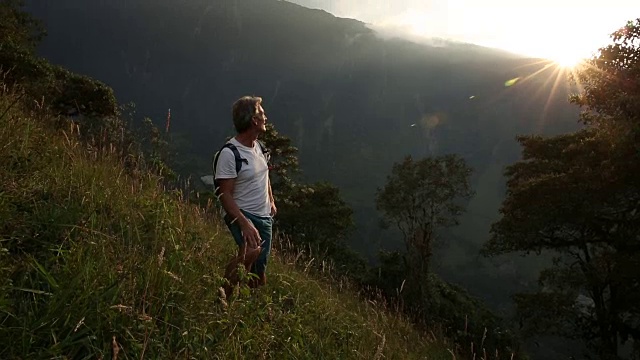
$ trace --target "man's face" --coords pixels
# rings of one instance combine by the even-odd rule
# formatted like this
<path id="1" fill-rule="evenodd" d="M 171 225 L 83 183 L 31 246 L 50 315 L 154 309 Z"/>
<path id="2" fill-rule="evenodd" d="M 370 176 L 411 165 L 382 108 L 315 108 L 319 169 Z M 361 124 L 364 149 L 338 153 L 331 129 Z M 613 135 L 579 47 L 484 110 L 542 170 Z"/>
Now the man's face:
<path id="1" fill-rule="evenodd" d="M 257 113 L 253 118 L 254 124 L 263 132 L 267 131 L 266 130 L 266 126 L 267 118 L 265 113 L 264 110 L 261 105 L 257 105 Z"/>

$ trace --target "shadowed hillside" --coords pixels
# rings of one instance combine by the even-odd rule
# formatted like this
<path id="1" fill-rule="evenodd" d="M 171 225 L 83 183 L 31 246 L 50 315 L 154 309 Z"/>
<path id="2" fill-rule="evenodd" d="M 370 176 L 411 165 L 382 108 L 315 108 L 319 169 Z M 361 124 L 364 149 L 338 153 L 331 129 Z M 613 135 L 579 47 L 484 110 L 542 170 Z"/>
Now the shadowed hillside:
<path id="1" fill-rule="evenodd" d="M 243 286 L 231 300 L 218 289 L 222 284 L 221 269 L 234 250 L 216 215 L 182 202 L 179 194 L 164 191 L 158 177 L 150 173 L 134 171 L 121 160 L 121 148 L 82 142 L 83 127 L 59 118 L 16 100 L 17 94 L 7 91 L 6 84 L 1 84 L 0 109 L 8 109 L 1 118 L 0 141 L 8 146 L 1 147 L 0 216 L 0 359 L 50 358 L 218 358 L 302 358 L 403 359 L 412 358 L 449 359 L 451 355 L 440 341 L 426 338 L 398 315 L 370 302 L 360 302 L 346 284 L 332 283 L 311 277 L 295 265 L 295 258 L 279 256 L 272 266 L 270 284 L 256 293 Z"/>

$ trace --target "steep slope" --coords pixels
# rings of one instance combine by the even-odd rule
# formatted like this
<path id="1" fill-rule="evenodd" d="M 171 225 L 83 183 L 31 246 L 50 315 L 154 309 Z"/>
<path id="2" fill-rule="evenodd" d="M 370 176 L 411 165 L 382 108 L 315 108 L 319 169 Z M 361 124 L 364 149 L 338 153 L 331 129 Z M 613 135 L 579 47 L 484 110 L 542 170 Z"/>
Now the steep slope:
<path id="1" fill-rule="evenodd" d="M 293 266 L 291 258 L 275 257 L 268 286 L 257 291 L 243 287 L 231 300 L 220 292 L 222 266 L 234 249 L 215 214 L 182 202 L 180 194 L 164 191 L 157 176 L 132 166 L 120 148 L 112 143 L 86 142 L 79 137 L 86 130 L 71 121 L 54 117 L 30 104 L 25 104 L 0 83 L 0 144 L 0 260 L 0 359 L 49 358 L 151 358 L 158 359 L 195 358 L 202 359 L 261 358 L 394 359 L 449 359 L 451 355 L 442 343 L 426 337 L 393 312 L 372 303 L 359 301 L 357 295 L 339 284 L 317 280 Z"/>

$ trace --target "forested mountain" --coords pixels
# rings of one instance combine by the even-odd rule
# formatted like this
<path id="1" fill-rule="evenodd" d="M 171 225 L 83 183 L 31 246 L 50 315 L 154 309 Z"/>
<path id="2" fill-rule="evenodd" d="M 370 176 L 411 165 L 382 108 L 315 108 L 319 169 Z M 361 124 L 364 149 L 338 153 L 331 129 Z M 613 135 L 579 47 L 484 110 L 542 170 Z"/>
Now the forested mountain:
<path id="1" fill-rule="evenodd" d="M 476 192 L 459 227 L 447 235 L 437 264 L 444 277 L 463 284 L 495 306 L 509 302 L 508 295 L 528 277 L 515 257 L 495 260 L 499 267 L 477 259 L 477 250 L 488 237 L 489 224 L 497 218 L 497 210 L 504 193 L 503 167 L 519 158 L 520 150 L 514 136 L 527 133 L 557 133 L 577 128 L 577 108 L 566 103 L 569 88 L 558 68 L 542 62 L 468 44 L 440 42 L 434 47 L 398 39 L 382 39 L 362 22 L 334 17 L 328 13 L 277 0 L 141 0 L 97 1 L 75 0 L 28 1 L 28 10 L 43 21 L 49 33 L 38 51 L 49 60 L 108 83 L 114 89 L 120 102 L 135 102 L 138 116 L 150 116 L 156 124 L 163 124 L 170 108 L 172 137 L 178 149 L 178 171 L 198 177 L 209 172 L 211 155 L 232 132 L 229 105 L 242 94 L 262 95 L 269 120 L 299 148 L 301 166 L 307 179 L 328 181 L 337 185 L 355 212 L 358 228 L 352 240 L 354 247 L 373 260 L 380 246 L 397 249 L 401 244 L 391 231 L 381 231 L 374 201 L 375 190 L 383 184 L 393 164 L 409 154 L 418 157 L 456 152 L 473 168 L 472 185 Z"/>

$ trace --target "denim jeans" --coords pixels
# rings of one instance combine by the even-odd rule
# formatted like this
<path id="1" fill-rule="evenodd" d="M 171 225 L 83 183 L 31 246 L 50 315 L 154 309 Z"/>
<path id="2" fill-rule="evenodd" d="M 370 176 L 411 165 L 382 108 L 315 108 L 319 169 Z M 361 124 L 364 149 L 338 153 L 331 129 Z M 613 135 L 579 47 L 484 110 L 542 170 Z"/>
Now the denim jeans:
<path id="1" fill-rule="evenodd" d="M 269 216 L 265 217 L 256 216 L 243 210 L 240 210 L 248 220 L 251 221 L 258 231 L 262 242 L 261 241 L 262 250 L 258 258 L 252 267 L 251 272 L 260 275 L 264 274 L 266 270 L 268 258 L 271 250 L 272 232 L 273 218 Z M 224 218 L 225 222 L 238 246 L 244 246 L 244 241 L 240 227 L 237 221 L 231 223 L 232 220 L 228 214 Z"/>

